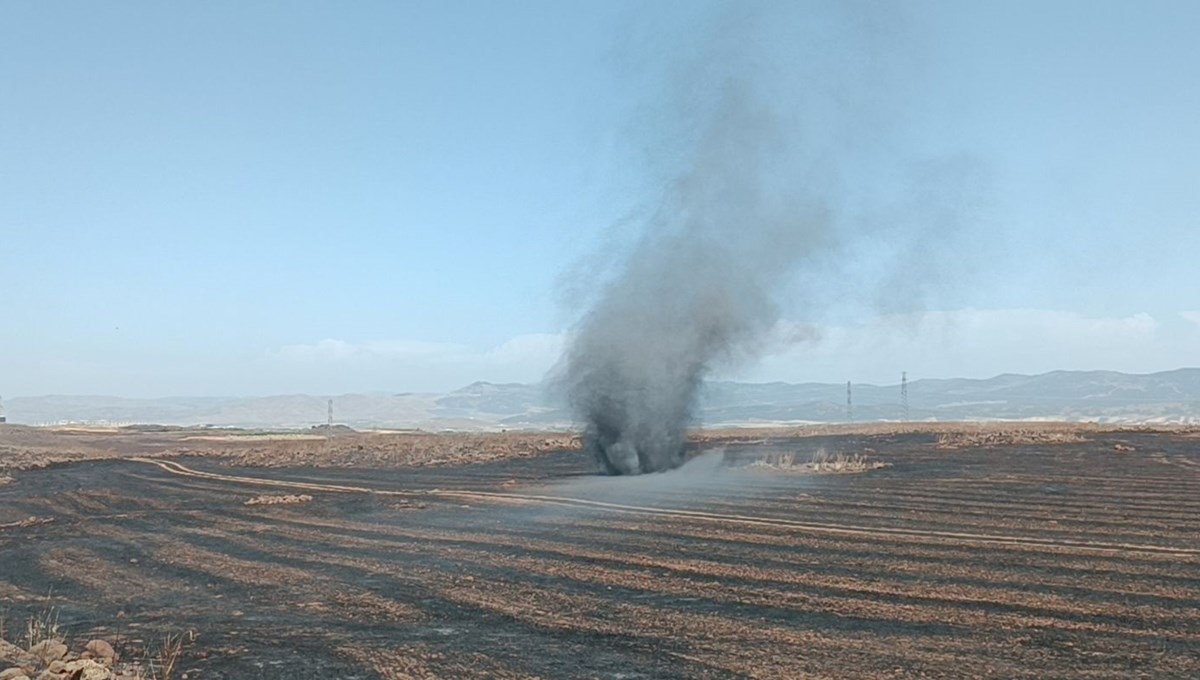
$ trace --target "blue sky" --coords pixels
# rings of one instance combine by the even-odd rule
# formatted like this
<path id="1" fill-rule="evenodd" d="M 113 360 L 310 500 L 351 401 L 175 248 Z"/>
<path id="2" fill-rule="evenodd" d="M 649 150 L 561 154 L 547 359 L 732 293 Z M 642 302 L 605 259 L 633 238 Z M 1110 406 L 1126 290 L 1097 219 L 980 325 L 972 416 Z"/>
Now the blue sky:
<path id="1" fill-rule="evenodd" d="M 478 379 L 534 381 L 552 366 L 580 309 L 567 284 L 602 248 L 629 235 L 625 217 L 652 193 L 654 161 L 645 159 L 646 112 L 668 73 L 725 14 L 717 2 L 524 2 L 234 3 L 3 3 L 0 15 L 0 395 L 63 393 L 153 395 L 444 390 Z M 903 43 L 886 102 L 902 102 L 893 139 L 918 156 L 968 156 L 986 180 L 986 204 L 940 256 L 957 261 L 920 302 L 923 313 L 791 304 L 784 288 L 781 324 L 816 329 L 816 341 L 772 348 L 765 360 L 720 369 L 724 378 L 893 382 L 900 369 L 920 378 L 1088 367 L 1146 371 L 1200 364 L 1200 42 L 1200 4 L 1192 2 L 911 2 L 866 4 L 861 12 L 890 43 Z M 811 31 L 825 11 L 817 4 L 786 12 L 774 35 Z"/>

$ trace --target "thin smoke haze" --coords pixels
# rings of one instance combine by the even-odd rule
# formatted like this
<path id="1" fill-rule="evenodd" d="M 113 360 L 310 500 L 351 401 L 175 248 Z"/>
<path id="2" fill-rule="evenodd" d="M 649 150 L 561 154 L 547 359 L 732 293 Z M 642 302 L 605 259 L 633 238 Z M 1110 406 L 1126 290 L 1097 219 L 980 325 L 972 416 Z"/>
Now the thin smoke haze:
<path id="1" fill-rule="evenodd" d="M 636 474 L 674 469 L 683 462 L 686 429 L 691 425 L 703 379 L 718 365 L 732 365 L 757 355 L 770 340 L 780 315 L 777 294 L 790 283 L 800 298 L 819 298 L 821 292 L 795 275 L 798 270 L 829 271 L 858 254 L 880 259 L 879 250 L 855 249 L 856 232 L 882 234 L 898 242 L 921 230 L 919 219 L 886 220 L 886 201 L 867 201 L 855 211 L 845 210 L 844 165 L 865 159 L 852 130 L 887 116 L 878 103 L 886 89 L 872 71 L 879 47 L 859 14 L 834 9 L 815 23 L 797 23 L 798 37 L 814 37 L 808 47 L 785 54 L 781 64 L 765 58 L 772 40 L 789 38 L 767 14 L 724 15 L 696 61 L 684 66 L 681 77 L 662 90 L 676 98 L 665 109 L 678 114 L 678 130 L 663 130 L 663 153 L 679 160 L 677 171 L 666 178 L 655 204 L 647 210 L 635 246 L 577 325 L 565 356 L 564 379 L 569 400 L 584 428 L 585 447 L 609 474 Z M 829 38 L 815 38 L 830 20 L 857 37 L 829 55 Z M 885 252 L 905 253 L 901 246 Z"/>

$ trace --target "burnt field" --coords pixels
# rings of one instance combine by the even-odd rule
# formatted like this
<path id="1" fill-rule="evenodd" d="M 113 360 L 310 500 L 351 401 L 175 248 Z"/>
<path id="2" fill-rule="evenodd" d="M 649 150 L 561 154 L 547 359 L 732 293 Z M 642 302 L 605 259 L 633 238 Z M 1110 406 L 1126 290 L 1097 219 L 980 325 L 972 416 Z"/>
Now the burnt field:
<path id="1" fill-rule="evenodd" d="M 9 627 L 52 608 L 71 639 L 106 638 L 129 658 L 168 634 L 190 631 L 177 678 L 308 678 L 1027 677 L 1200 677 L 1200 437 L 1191 433 L 1058 428 L 1019 437 L 991 431 L 835 431 L 804 437 L 706 437 L 696 458 L 681 471 L 633 478 L 596 478 L 593 464 L 577 451 L 530 448 L 517 457 L 488 456 L 479 462 L 405 467 L 365 455 L 330 454 L 347 467 L 316 467 L 317 459 L 278 458 L 270 465 L 243 452 L 149 458 L 109 457 L 10 473 L 12 482 L 0 485 L 0 601 Z M 800 464 L 824 452 L 888 464 L 854 474 L 811 470 Z M 774 466 L 744 467 L 763 458 Z M 126 452 L 144 457 L 153 446 Z"/>

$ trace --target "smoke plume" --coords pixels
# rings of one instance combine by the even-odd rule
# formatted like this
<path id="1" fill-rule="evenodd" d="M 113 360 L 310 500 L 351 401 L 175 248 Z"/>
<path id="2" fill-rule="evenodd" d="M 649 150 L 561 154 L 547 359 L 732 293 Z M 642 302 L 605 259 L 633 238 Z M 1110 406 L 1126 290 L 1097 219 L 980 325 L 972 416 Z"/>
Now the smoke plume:
<path id="1" fill-rule="evenodd" d="M 613 278 L 607 282 L 577 326 L 565 358 L 565 379 L 570 402 L 585 427 L 585 446 L 609 474 L 635 474 L 667 470 L 682 464 L 686 431 L 692 420 L 703 380 L 713 367 L 752 358 L 769 337 L 779 317 L 776 293 L 806 261 L 811 277 L 846 247 L 846 232 L 854 231 L 855 215 L 842 210 L 845 158 L 866 168 L 860 144 L 882 133 L 872 122 L 879 112 L 871 39 L 846 41 L 830 52 L 827 16 L 789 33 L 764 34 L 762 17 L 724 17 L 710 42 L 666 90 L 673 99 L 662 118 L 679 121 L 659 147 L 671 158 L 674 171 L 665 178 L 652 206 L 644 211 L 639 238 Z M 801 42 L 802 49 L 783 65 L 765 62 L 761 45 Z M 851 16 L 837 30 L 863 33 L 861 17 Z"/>

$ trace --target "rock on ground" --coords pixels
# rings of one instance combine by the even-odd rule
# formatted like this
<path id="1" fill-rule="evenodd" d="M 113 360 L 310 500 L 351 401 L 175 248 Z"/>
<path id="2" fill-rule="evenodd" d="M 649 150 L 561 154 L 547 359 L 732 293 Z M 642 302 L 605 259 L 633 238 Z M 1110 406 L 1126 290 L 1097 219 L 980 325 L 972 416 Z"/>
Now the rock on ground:
<path id="1" fill-rule="evenodd" d="M 113 647 L 107 641 L 100 639 L 93 639 L 85 646 L 85 651 L 89 653 L 95 658 L 111 663 L 115 662 L 117 656 Z"/>
<path id="2" fill-rule="evenodd" d="M 29 648 L 29 653 L 39 659 L 40 659 L 45 666 L 54 661 L 61 659 L 67 655 L 68 649 L 64 643 L 58 640 L 51 639 L 43 641 Z"/>

